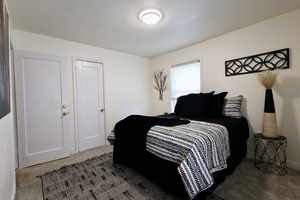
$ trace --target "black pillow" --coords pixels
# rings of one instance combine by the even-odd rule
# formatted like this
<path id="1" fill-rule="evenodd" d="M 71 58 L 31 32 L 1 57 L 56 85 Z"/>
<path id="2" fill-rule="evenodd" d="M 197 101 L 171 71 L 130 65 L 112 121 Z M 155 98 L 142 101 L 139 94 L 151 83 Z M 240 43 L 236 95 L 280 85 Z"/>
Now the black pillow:
<path id="1" fill-rule="evenodd" d="M 175 114 L 186 117 L 206 117 L 210 110 L 214 91 L 209 93 L 191 94 L 179 97 L 176 104 L 175 109 Z"/>
<path id="2" fill-rule="evenodd" d="M 183 109 L 182 109 L 185 96 L 181 96 L 177 98 L 177 101 L 175 106 L 174 113 L 178 115 L 182 115 Z"/>
<path id="3" fill-rule="evenodd" d="M 222 115 L 224 103 L 225 102 L 225 98 L 228 93 L 229 92 L 223 92 L 218 94 L 213 95 L 212 100 L 212 101 L 209 113 L 208 114 L 209 117 L 221 117 L 223 114 Z"/>

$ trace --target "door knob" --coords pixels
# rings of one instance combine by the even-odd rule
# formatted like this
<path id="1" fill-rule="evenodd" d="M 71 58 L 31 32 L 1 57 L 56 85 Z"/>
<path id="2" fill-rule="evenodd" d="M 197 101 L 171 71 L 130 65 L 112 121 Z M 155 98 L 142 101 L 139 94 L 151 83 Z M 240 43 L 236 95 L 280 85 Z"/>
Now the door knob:
<path id="1" fill-rule="evenodd" d="M 100 109 L 100 112 L 104 112 L 106 110 L 104 109 Z"/>
<path id="2" fill-rule="evenodd" d="M 70 112 L 63 112 L 62 115 L 65 116 L 66 116 L 70 114 Z"/>

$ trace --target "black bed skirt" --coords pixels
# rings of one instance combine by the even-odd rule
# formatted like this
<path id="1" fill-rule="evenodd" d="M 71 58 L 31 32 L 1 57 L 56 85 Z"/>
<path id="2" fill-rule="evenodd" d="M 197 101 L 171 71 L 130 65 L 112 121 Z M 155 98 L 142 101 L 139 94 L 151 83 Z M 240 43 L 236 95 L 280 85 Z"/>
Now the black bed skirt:
<path id="1" fill-rule="evenodd" d="M 173 194 L 180 196 L 184 199 L 190 199 L 188 196 L 181 178 L 177 170 L 179 164 L 172 162 L 168 161 L 160 158 L 149 152 L 146 152 L 145 158 L 133 158 L 129 159 L 124 155 L 118 158 L 114 158 L 115 163 L 123 164 L 136 170 L 142 174 L 150 180 L 160 186 L 167 191 Z M 246 155 L 247 149 L 247 142 L 243 142 L 239 144 L 231 144 L 231 150 L 232 154 L 227 160 L 227 168 L 223 170 L 213 173 L 214 181 L 214 185 L 202 192 L 197 195 L 193 200 L 205 200 L 208 195 L 214 192 L 218 185 L 222 183 L 225 180 L 226 176 L 231 175 Z M 137 159 L 133 163 L 132 159 Z"/>

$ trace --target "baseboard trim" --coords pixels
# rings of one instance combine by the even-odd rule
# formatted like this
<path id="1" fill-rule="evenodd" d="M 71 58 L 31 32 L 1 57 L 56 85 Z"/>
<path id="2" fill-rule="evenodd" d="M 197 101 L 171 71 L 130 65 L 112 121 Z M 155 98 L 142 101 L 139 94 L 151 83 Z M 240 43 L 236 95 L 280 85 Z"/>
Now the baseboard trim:
<path id="1" fill-rule="evenodd" d="M 16 198 L 16 184 L 14 184 L 13 186 L 12 197 L 11 195 L 11 200 L 15 200 Z"/>
<path id="2" fill-rule="evenodd" d="M 290 161 L 287 161 L 287 166 L 292 169 L 299 171 L 300 171 L 300 162 L 292 161 L 288 160 Z"/>

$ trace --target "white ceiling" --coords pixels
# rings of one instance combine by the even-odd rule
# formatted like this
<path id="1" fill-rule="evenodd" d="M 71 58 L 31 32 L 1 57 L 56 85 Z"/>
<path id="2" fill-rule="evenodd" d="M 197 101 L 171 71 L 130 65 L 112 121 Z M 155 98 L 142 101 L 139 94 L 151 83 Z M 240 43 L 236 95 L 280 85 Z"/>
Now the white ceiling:
<path id="1" fill-rule="evenodd" d="M 69 40 L 121 51 L 142 56 L 152 57 L 208 39 L 234 30 L 284 13 L 295 9 L 300 8 L 300 0 L 8 0 L 9 7 L 12 14 L 13 22 L 13 26 L 18 29 L 47 35 Z M 151 26 L 142 24 L 138 19 L 138 12 L 145 8 L 154 8 L 158 8 L 163 12 L 164 16 L 163 20 L 159 25 Z"/>

